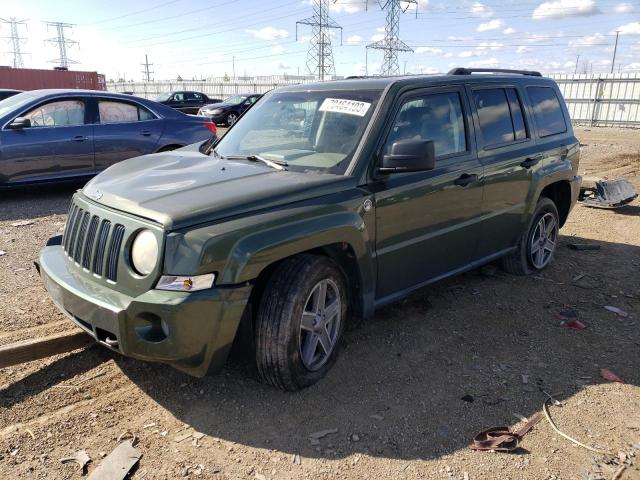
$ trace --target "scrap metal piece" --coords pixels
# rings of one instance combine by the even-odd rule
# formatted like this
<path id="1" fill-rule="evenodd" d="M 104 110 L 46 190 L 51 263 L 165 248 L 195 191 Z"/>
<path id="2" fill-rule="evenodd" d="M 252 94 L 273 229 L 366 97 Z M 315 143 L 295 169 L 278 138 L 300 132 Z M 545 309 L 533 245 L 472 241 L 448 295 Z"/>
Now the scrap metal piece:
<path id="1" fill-rule="evenodd" d="M 578 202 L 585 206 L 610 209 L 619 208 L 628 204 L 638 197 L 632 184 L 627 179 L 617 179 L 613 180 L 605 179 L 584 179 L 581 186 Z"/>
<path id="2" fill-rule="evenodd" d="M 102 462 L 89 476 L 87 480 L 121 480 L 126 478 L 131 469 L 136 465 L 142 456 L 142 453 L 137 449 L 133 447 L 132 440 L 128 440 L 119 444 Z"/>
<path id="3" fill-rule="evenodd" d="M 72 456 L 59 459 L 62 464 L 70 463 L 76 463 L 84 473 L 86 470 L 86 468 L 91 459 L 85 450 L 81 450 L 77 452 Z"/>

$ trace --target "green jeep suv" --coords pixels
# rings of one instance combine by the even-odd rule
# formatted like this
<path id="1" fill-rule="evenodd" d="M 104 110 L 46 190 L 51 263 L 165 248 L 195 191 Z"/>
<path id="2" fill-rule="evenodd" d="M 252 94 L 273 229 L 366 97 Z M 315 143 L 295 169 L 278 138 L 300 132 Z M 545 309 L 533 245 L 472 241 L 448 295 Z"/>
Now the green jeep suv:
<path id="1" fill-rule="evenodd" d="M 221 138 L 177 150 L 134 158 L 108 168 L 74 195 L 63 237 L 52 238 L 38 257 L 42 279 L 52 299 L 71 320 L 109 349 L 140 359 L 167 363 L 197 377 L 222 367 L 234 341 L 252 353 L 262 380 L 285 390 L 297 390 L 319 381 L 335 363 L 343 330 L 353 319 L 370 317 L 375 309 L 436 281 L 500 258 L 506 271 L 524 275 L 547 268 L 555 253 L 559 231 L 579 195 L 579 146 L 557 84 L 534 71 L 478 71 L 460 68 L 441 76 L 359 78 L 286 87 L 267 93 Z"/>

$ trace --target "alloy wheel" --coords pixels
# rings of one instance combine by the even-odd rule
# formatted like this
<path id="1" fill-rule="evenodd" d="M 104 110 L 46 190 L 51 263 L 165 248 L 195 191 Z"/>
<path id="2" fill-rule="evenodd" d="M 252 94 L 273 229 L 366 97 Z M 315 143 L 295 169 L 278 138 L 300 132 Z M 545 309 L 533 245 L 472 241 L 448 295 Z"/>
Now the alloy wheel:
<path id="1" fill-rule="evenodd" d="M 530 259 L 533 266 L 538 269 L 542 269 L 547 266 L 551 259 L 556 248 L 558 229 L 557 221 L 555 215 L 551 213 L 545 213 L 538 221 L 535 227 L 530 243 Z"/>

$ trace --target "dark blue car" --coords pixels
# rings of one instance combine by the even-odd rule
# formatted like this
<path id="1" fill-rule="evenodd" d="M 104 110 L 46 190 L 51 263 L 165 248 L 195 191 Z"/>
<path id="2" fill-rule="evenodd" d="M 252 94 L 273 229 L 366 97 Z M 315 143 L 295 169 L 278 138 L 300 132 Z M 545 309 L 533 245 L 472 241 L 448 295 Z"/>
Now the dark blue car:
<path id="1" fill-rule="evenodd" d="M 215 124 L 206 118 L 190 116 L 155 102 L 132 96 L 98 91 L 66 90 L 37 90 L 17 94 L 0 102 L 0 187 L 70 179 L 79 179 L 92 176 L 117 162 L 133 157 L 156 152 L 171 150 L 190 144 L 210 139 L 216 132 Z"/>

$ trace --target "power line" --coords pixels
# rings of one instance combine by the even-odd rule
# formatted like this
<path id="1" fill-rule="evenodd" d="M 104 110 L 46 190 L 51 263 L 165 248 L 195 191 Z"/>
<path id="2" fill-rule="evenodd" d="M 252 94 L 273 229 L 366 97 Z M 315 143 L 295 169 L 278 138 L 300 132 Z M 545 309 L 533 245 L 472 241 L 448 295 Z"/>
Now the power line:
<path id="1" fill-rule="evenodd" d="M 399 75 L 398 52 L 413 52 L 413 49 L 410 47 L 399 38 L 399 29 L 400 15 L 405 12 L 411 5 L 415 5 L 417 16 L 418 0 L 403 0 L 404 8 L 400 5 L 401 0 L 387 0 L 384 4 L 380 3 L 380 7 L 386 11 L 385 34 L 384 38 L 376 42 L 367 45 L 365 49 L 376 49 L 384 51 L 384 60 L 381 69 L 381 75 Z"/>
<path id="2" fill-rule="evenodd" d="M 57 36 L 46 40 L 48 42 L 58 46 L 59 52 L 59 58 L 49 61 L 52 63 L 58 63 L 61 69 L 68 69 L 69 64 L 75 64 L 79 62 L 67 58 L 67 46 L 78 45 L 77 41 L 65 37 L 65 28 L 72 28 L 74 24 L 59 22 L 46 22 L 47 28 L 51 26 L 56 28 Z"/>
<path id="3" fill-rule="evenodd" d="M 4 23 L 10 25 L 10 37 L 2 37 L 12 43 L 12 51 L 5 53 L 9 53 L 13 55 L 13 68 L 24 68 L 23 53 L 20 47 L 22 43 L 26 42 L 26 38 L 20 37 L 19 32 L 19 26 L 22 25 L 26 26 L 26 20 L 19 20 L 14 17 L 10 17 L 7 21 L 7 19 L 0 18 L 0 23 Z"/>
<path id="4" fill-rule="evenodd" d="M 297 39 L 297 28 L 298 24 L 312 26 L 312 34 L 307 57 L 306 68 L 309 74 L 315 75 L 322 80 L 335 74 L 335 68 L 331 40 L 331 30 L 340 29 L 342 39 L 342 27 L 329 17 L 329 0 L 314 0 L 313 7 L 314 12 L 313 16 L 296 22 L 296 41 Z"/>
<path id="5" fill-rule="evenodd" d="M 145 54 L 145 62 L 141 65 L 145 68 L 142 72 L 143 76 L 143 80 L 147 82 L 151 82 L 151 74 L 155 72 L 151 71 L 150 71 L 149 67 L 154 65 L 149 63 L 147 54 Z"/>

